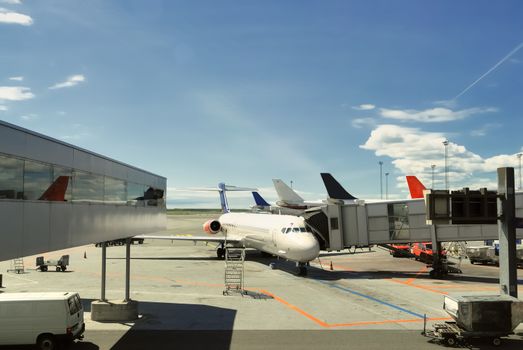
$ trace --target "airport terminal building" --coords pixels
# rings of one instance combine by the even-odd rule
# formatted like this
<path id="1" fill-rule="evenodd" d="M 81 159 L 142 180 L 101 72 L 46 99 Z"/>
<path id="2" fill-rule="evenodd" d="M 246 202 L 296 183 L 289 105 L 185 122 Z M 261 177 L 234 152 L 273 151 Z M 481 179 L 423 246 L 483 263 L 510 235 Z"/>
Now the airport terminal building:
<path id="1" fill-rule="evenodd" d="M 66 143 L 5 122 L 0 122 L 0 261 L 44 252 L 160 231 L 166 227 L 165 204 L 166 178 Z"/>

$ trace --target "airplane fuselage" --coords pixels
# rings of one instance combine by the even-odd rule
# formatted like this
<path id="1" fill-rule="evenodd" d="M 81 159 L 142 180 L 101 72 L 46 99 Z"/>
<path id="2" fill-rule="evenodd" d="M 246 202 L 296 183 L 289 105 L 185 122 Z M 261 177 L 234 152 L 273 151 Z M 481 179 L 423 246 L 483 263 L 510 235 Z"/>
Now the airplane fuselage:
<path id="1" fill-rule="evenodd" d="M 311 232 L 306 229 L 304 218 L 288 215 L 253 214 L 243 213 L 227 213 L 221 216 L 219 220 L 223 234 L 238 239 L 241 245 L 275 255 L 290 260 L 302 263 L 313 260 L 318 257 L 319 251 L 319 243 Z"/>

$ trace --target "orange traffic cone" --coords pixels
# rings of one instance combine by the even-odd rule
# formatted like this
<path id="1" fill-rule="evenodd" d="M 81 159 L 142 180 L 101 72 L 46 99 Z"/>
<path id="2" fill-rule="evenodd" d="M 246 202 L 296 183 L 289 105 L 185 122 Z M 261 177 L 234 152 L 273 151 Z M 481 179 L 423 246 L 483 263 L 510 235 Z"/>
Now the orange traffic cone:
<path id="1" fill-rule="evenodd" d="M 332 272 L 333 268 L 333 264 L 331 260 L 330 262 L 330 269 Z"/>

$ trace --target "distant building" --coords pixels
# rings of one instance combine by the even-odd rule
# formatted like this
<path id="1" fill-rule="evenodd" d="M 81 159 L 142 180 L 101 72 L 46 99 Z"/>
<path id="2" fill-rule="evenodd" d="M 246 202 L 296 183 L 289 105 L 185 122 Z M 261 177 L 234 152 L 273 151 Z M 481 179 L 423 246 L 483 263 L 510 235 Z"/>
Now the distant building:
<path id="1" fill-rule="evenodd" d="M 151 173 L 46 136 L 0 121 L 0 261 L 60 249 L 159 231 L 166 227 L 165 204 L 166 178 Z"/>

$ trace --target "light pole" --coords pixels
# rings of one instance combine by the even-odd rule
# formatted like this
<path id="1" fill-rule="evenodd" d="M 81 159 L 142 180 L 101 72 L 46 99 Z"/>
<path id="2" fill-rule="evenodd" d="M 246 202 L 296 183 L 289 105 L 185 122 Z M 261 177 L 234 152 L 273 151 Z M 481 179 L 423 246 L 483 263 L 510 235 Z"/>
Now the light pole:
<path id="1" fill-rule="evenodd" d="M 523 153 L 518 153 L 517 155 L 519 163 L 519 169 L 518 167 L 519 173 L 519 184 L 518 189 L 521 190 L 522 186 L 522 182 L 521 175 L 522 177 L 521 168 L 522 164 L 521 162 L 521 158 L 523 154 Z"/>
<path id="2" fill-rule="evenodd" d="M 383 162 L 381 161 L 379 161 L 380 171 L 380 198 L 383 199 L 383 191 L 382 174 L 382 168 Z"/>
<path id="3" fill-rule="evenodd" d="M 432 179 L 432 184 L 431 189 L 434 189 L 434 172 L 436 165 L 434 164 L 431 165 Z"/>
<path id="4" fill-rule="evenodd" d="M 445 176 L 445 189 L 447 190 L 449 189 L 448 182 L 448 167 L 447 163 L 448 153 L 447 147 L 448 149 L 449 141 L 444 139 L 443 144 L 445 148 L 444 156 Z"/>
<path id="5" fill-rule="evenodd" d="M 386 199 L 388 199 L 388 178 L 389 172 L 386 172 L 385 175 L 386 183 L 385 181 L 386 185 Z"/>
<path id="6" fill-rule="evenodd" d="M 290 179 L 291 189 L 293 189 L 293 181 L 291 180 Z"/>

